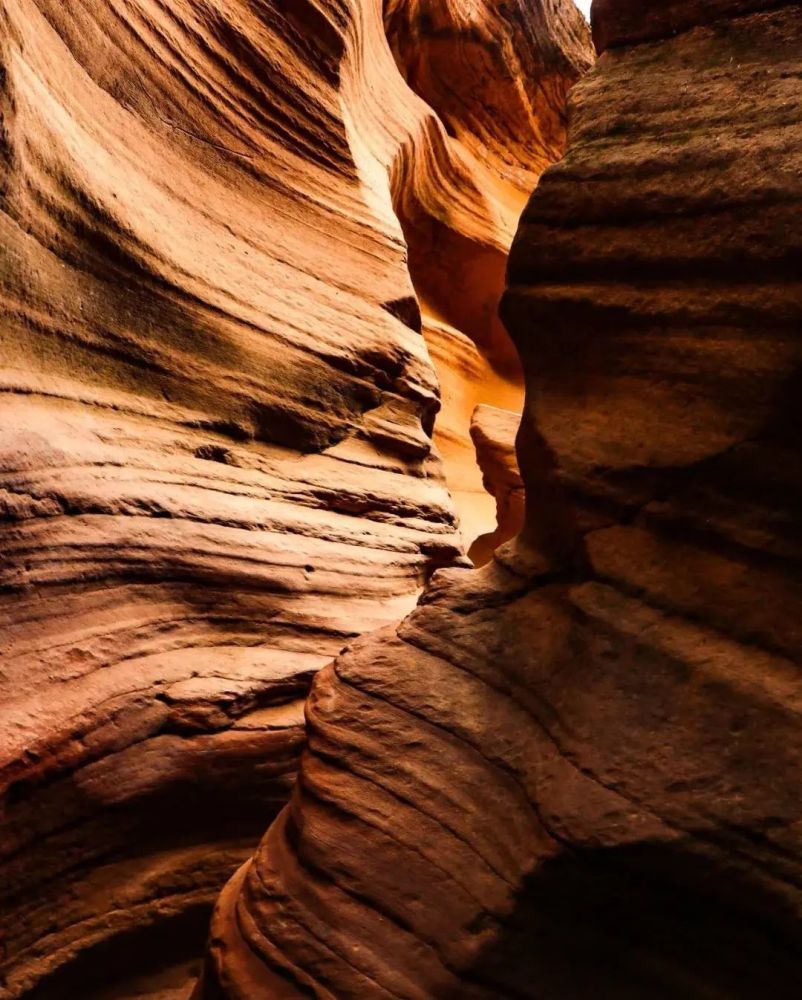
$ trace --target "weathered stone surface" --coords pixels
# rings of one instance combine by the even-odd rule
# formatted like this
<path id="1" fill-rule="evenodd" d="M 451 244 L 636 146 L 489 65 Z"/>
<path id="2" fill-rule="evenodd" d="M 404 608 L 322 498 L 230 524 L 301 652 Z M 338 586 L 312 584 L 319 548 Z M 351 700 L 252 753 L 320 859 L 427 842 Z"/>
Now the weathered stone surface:
<path id="1" fill-rule="evenodd" d="M 575 92 L 570 154 L 544 178 L 529 205 L 513 251 L 503 314 L 525 360 L 528 405 L 518 447 L 528 497 L 526 531 L 481 571 L 442 570 L 402 626 L 360 640 L 316 677 L 308 703 L 308 744 L 290 804 L 220 899 L 200 996 L 207 1000 L 271 997 L 540 998 L 544 1000 L 749 1000 L 797 995 L 802 967 L 802 656 L 798 625 L 802 491 L 800 396 L 802 297 L 799 293 L 802 120 L 798 95 L 802 61 L 802 7 L 773 8 L 706 24 L 652 43 L 609 50 Z"/>
<path id="2" fill-rule="evenodd" d="M 794 0 L 663 0 L 659 3 L 644 3 L 639 0 L 594 0 L 592 8 L 593 38 L 599 52 L 603 52 L 609 47 L 627 45 L 658 39 L 664 39 L 691 28 L 764 10 L 773 9 L 788 5 L 795 6 Z"/>
<path id="3" fill-rule="evenodd" d="M 495 305 L 523 191 L 562 148 L 566 89 L 590 62 L 588 33 L 572 8 L 413 3 L 216 0 L 75 0 L 3 0 L 0 4 L 0 294 L 3 303 L 0 343 L 0 776 L 4 798 L 0 835 L 1 962 L 11 998 L 78 956 L 128 932 L 207 904 L 289 794 L 303 735 L 302 703 L 313 674 L 357 634 L 403 618 L 433 569 L 464 561 L 457 519 L 430 436 L 439 404 L 437 379 L 422 336 L 417 296 L 440 309 L 448 338 L 461 338 L 472 366 L 492 370 L 472 341 L 498 328 Z M 424 36 L 432 46 L 415 54 L 414 83 L 431 82 L 431 108 L 399 72 Z M 463 57 L 450 68 L 436 54 L 445 31 Z M 473 328 L 474 300 L 459 297 L 476 288 L 483 313 Z M 462 269 L 464 286 L 443 287 L 444 277 Z M 469 449 L 468 421 L 475 399 L 457 435 Z M 490 289 L 479 287 L 490 259 Z"/>
<path id="4" fill-rule="evenodd" d="M 511 257 L 504 313 L 524 358 L 530 386 L 531 421 L 548 443 L 583 529 L 616 525 L 634 537 L 643 525 L 679 540 L 726 558 L 749 561 L 762 551 L 763 573 L 771 573 L 767 560 L 796 558 L 798 393 L 795 388 L 800 353 L 799 234 L 796 221 L 800 193 L 799 110 L 796 103 L 802 30 L 798 5 L 699 27 L 666 41 L 606 53 L 597 72 L 577 86 L 572 151 L 548 176 L 525 212 Z"/>

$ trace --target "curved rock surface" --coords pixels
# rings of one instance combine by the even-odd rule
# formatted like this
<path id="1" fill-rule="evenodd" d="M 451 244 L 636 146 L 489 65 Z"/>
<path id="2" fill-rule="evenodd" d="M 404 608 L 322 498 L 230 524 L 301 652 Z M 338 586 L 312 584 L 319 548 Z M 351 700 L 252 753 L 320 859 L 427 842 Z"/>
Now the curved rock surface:
<path id="1" fill-rule="evenodd" d="M 525 361 L 528 405 L 518 445 L 528 497 L 524 534 L 481 571 L 441 570 L 404 624 L 361 639 L 317 676 L 307 705 L 308 743 L 290 804 L 220 898 L 200 997 L 209 1000 L 283 997 L 538 998 L 545 1000 L 750 1000 L 796 996 L 802 970 L 802 649 L 799 626 L 802 489 L 800 398 L 802 299 L 799 289 L 802 120 L 798 98 L 802 61 L 802 7 L 750 2 L 748 16 L 708 19 L 702 5 L 665 5 L 697 12 L 652 41 L 611 48 L 575 91 L 569 154 L 543 178 L 527 209 L 512 255 L 503 313 Z M 625 16 L 637 25 L 634 3 L 612 0 L 596 7 L 595 29 L 613 38 Z M 648 39 L 652 7 L 637 5 Z"/>
<path id="2" fill-rule="evenodd" d="M 303 735 L 302 705 L 313 674 L 357 634 L 403 618 L 434 569 L 464 561 L 457 519 L 430 436 L 439 404 L 437 379 L 421 334 L 414 282 L 429 237 L 438 239 L 437 301 L 451 336 L 455 297 L 438 285 L 449 266 L 470 263 L 477 281 L 490 254 L 497 286 L 515 220 L 505 192 L 520 191 L 559 149 L 566 88 L 589 63 L 587 33 L 572 6 L 437 4 L 252 0 L 4 0 L 0 5 L 0 196 L 2 328 L 0 339 L 0 684 L 3 811 L 0 826 L 0 951 L 6 995 L 15 998 L 76 957 L 132 930 L 201 913 L 290 793 Z M 448 33 L 465 58 L 452 70 L 494 89 L 493 74 L 504 68 L 492 115 L 480 121 L 466 94 L 431 108 L 398 72 L 421 30 L 436 45 Z M 545 130 L 504 161 L 510 123 L 530 116 Z M 434 81 L 430 98 L 448 93 L 448 67 L 421 51 L 414 73 Z M 476 364 L 485 364 L 466 333 L 455 330 Z M 399 219 L 420 235 L 407 246 Z"/>
<path id="3" fill-rule="evenodd" d="M 433 211 L 414 184 L 406 184 L 395 202 L 410 252 L 410 271 L 421 305 L 424 335 L 439 378 L 443 404 L 434 435 L 460 519 L 466 548 L 482 534 L 496 530 L 495 505 L 484 489 L 468 428 L 477 404 L 522 411 L 523 381 L 517 354 L 498 315 L 508 253 L 522 211 L 543 170 L 561 156 L 565 149 L 568 90 L 594 61 L 586 22 L 570 2 L 469 3 L 464 0 L 385 0 L 385 24 L 396 61 L 409 86 L 438 114 L 446 130 L 449 153 L 467 180 L 460 184 L 463 199 L 468 195 L 470 210 L 455 213 L 449 204 Z"/>

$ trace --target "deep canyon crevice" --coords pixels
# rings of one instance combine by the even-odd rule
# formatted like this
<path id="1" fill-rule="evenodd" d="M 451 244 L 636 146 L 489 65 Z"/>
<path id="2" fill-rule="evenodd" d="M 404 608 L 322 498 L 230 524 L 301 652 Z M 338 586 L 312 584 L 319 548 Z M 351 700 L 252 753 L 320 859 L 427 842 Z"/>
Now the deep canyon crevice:
<path id="1" fill-rule="evenodd" d="M 480 571 L 442 570 L 402 625 L 360 639 L 317 676 L 309 696 L 307 742 L 292 800 L 217 903 L 200 999 L 229 1000 L 250 995 L 641 1000 L 791 998 L 798 990 L 802 944 L 800 768 L 800 427 L 799 205 L 800 66 L 802 11 L 798 3 L 675 0 L 663 5 L 598 0 L 593 31 L 603 57 L 572 93 L 573 115 L 567 156 L 546 173 L 524 211 L 511 255 L 501 314 L 522 356 L 528 394 L 518 449 L 527 495 L 526 530 Z"/>
<path id="2" fill-rule="evenodd" d="M 505 421 L 499 410 L 519 415 L 523 404 L 523 375 L 517 353 L 499 316 L 509 248 L 522 210 L 544 169 L 561 156 L 566 143 L 567 91 L 591 61 L 583 20 L 541 8 L 513 5 L 494 13 L 483 7 L 425 2 L 389 2 L 385 3 L 385 24 L 391 49 L 403 78 L 436 115 L 441 133 L 427 154 L 419 147 L 404 147 L 392 173 L 393 201 L 408 247 L 411 277 L 421 305 L 423 332 L 440 381 L 442 406 L 433 438 L 444 460 L 446 476 L 461 521 L 465 545 L 476 564 L 486 564 L 496 547 L 516 534 L 522 523 L 520 502 L 510 502 L 506 487 L 497 490 L 487 476 L 497 468 L 498 460 L 483 461 L 490 455 L 489 442 Z M 449 185 L 428 192 L 421 190 L 420 180 L 439 173 L 453 174 L 452 205 L 442 204 Z M 421 159 L 423 153 L 442 161 L 435 170 Z M 513 436 L 506 435 L 495 450 L 505 451 Z M 478 466 L 474 458 L 477 434 L 482 444 Z M 565 18 L 558 28 L 549 18 Z"/>

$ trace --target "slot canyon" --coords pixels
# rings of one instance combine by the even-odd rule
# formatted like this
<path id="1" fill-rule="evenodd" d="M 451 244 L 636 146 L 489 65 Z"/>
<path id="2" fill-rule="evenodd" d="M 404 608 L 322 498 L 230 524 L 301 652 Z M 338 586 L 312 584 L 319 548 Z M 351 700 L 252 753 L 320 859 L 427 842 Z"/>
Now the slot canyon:
<path id="1" fill-rule="evenodd" d="M 594 0 L 589 21 L 572 0 L 0 0 L 0 999 L 24 1000 L 796 1000 L 802 988 L 802 7 L 792 0 Z"/>

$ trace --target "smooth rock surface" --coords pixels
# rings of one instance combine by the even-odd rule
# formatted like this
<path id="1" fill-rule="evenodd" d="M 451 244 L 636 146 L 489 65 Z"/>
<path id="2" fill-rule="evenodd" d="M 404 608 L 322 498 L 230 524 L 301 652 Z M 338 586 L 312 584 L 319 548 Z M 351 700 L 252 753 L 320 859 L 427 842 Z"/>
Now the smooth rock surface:
<path id="1" fill-rule="evenodd" d="M 587 25 L 570 2 L 501 4 L 460 0 L 387 0 L 384 7 L 388 38 L 403 78 L 442 120 L 452 167 L 462 178 L 450 204 L 435 204 L 418 182 L 401 186 L 394 201 L 409 248 L 410 273 L 420 302 L 424 334 L 441 386 L 442 407 L 433 437 L 444 462 L 448 485 L 458 511 L 466 550 L 481 535 L 496 531 L 495 505 L 484 489 L 469 431 L 472 415 L 479 404 L 521 412 L 523 404 L 523 378 L 518 358 L 498 313 L 508 253 L 522 210 L 544 169 L 563 155 L 566 139 L 568 90 L 594 61 Z"/>

